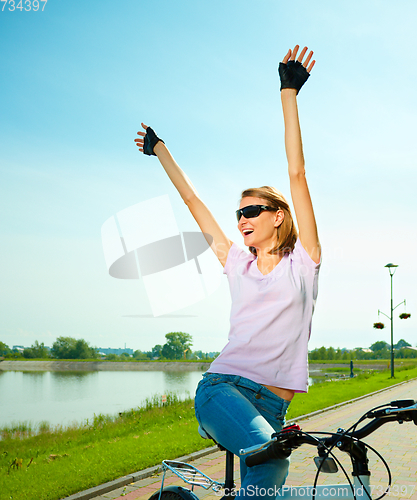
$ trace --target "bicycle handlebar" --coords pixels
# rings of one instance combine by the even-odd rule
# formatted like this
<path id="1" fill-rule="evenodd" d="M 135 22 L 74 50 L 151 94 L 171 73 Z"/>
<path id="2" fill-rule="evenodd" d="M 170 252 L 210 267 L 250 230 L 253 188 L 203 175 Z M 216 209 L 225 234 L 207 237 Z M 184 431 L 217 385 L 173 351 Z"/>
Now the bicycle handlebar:
<path id="1" fill-rule="evenodd" d="M 283 459 L 288 458 L 291 454 L 292 450 L 303 444 L 308 444 L 315 445 L 320 444 L 318 440 L 309 436 L 299 434 L 295 434 L 296 431 L 287 437 L 286 442 L 280 441 L 274 442 L 266 448 L 250 455 L 245 460 L 246 465 L 250 467 L 261 464 L 270 459 Z"/>
<path id="2" fill-rule="evenodd" d="M 373 418 L 373 420 L 360 429 L 350 432 L 337 433 L 325 438 L 316 438 L 308 434 L 301 433 L 300 428 L 296 429 L 292 426 L 284 427 L 281 432 L 273 435 L 277 440 L 265 448 L 250 455 L 245 460 L 246 465 L 250 467 L 261 464 L 270 459 L 284 459 L 290 456 L 291 452 L 303 444 L 308 444 L 316 446 L 322 445 L 326 448 L 332 447 L 341 440 L 344 442 L 348 441 L 359 440 L 367 436 L 386 423 L 396 421 L 413 421 L 417 426 L 417 402 L 413 400 L 400 400 L 389 403 L 391 407 L 380 410 L 372 410 L 365 415 L 364 418 Z M 246 454 L 245 450 L 241 450 L 241 454 Z M 362 421 L 362 417 L 358 422 Z"/>

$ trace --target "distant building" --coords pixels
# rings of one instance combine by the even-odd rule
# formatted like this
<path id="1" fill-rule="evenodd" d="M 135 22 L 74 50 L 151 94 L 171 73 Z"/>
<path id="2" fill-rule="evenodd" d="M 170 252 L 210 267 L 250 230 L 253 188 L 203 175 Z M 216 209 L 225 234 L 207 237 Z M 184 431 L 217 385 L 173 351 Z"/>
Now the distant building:
<path id="1" fill-rule="evenodd" d="M 99 353 L 102 353 L 106 355 L 108 354 L 112 354 L 121 355 L 122 353 L 126 353 L 130 355 L 133 355 L 133 349 L 127 348 L 105 348 L 99 347 L 98 349 Z"/>

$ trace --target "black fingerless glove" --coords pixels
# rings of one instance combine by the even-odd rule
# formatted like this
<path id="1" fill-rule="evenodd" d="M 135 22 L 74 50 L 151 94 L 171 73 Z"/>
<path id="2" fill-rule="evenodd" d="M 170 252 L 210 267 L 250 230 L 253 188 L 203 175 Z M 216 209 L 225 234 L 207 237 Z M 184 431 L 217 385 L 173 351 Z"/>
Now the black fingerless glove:
<path id="1" fill-rule="evenodd" d="M 146 134 L 144 138 L 143 154 L 150 155 L 156 156 L 156 155 L 153 150 L 157 143 L 160 141 L 164 143 L 164 141 L 158 137 L 154 131 L 150 126 L 146 130 Z"/>
<path id="2" fill-rule="evenodd" d="M 278 69 L 279 74 L 281 82 L 280 90 L 287 88 L 297 89 L 297 95 L 301 88 L 310 76 L 306 69 L 300 62 L 296 61 L 289 60 L 286 64 L 281 62 Z"/>

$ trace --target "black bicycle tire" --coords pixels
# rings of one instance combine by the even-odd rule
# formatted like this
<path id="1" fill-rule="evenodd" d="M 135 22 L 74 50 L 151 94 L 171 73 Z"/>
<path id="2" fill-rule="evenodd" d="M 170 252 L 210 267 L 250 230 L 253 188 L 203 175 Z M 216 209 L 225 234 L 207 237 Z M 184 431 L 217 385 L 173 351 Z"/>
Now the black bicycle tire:
<path id="1" fill-rule="evenodd" d="M 164 500 L 198 500 L 198 497 L 194 493 L 187 489 L 179 486 L 169 486 L 163 489 L 160 496 L 160 489 L 152 495 L 149 500 Z"/>

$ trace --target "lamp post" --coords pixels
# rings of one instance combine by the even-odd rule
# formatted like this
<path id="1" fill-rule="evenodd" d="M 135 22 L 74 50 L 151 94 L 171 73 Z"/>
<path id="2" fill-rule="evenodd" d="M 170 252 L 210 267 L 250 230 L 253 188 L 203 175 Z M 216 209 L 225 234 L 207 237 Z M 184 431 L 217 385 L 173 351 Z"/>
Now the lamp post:
<path id="1" fill-rule="evenodd" d="M 398 266 L 392 263 L 385 265 L 384 267 L 388 268 L 390 276 L 391 293 L 390 310 L 390 316 L 388 316 L 384 313 L 378 309 L 378 314 L 383 314 L 390 319 L 391 325 L 391 378 L 395 377 L 394 376 L 394 360 L 393 327 L 393 312 L 396 308 L 405 303 L 405 300 L 400 303 L 397 306 L 393 307 L 393 276 Z"/>

